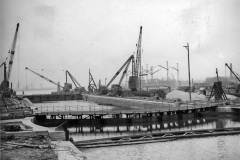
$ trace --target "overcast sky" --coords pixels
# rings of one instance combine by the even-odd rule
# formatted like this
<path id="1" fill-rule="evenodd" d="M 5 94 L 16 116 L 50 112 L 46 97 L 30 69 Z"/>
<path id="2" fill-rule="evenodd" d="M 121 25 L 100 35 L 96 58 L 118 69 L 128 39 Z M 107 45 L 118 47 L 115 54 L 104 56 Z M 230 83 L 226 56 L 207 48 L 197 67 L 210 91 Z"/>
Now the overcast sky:
<path id="1" fill-rule="evenodd" d="M 20 83 L 20 87 L 26 86 L 26 83 L 32 83 L 33 87 L 45 86 L 49 86 L 48 83 L 35 76 L 30 73 L 25 73 L 24 67 L 27 66 L 38 72 L 43 74 L 56 81 L 64 82 L 64 70 L 68 69 L 82 85 L 87 86 L 88 80 L 88 70 L 90 67 L 96 81 L 101 78 L 103 82 L 105 77 L 109 80 L 117 70 L 132 53 L 136 50 L 136 45 L 140 26 L 143 25 L 143 38 L 142 42 L 143 54 L 143 66 L 165 65 L 168 59 L 170 66 L 175 66 L 178 61 L 180 68 L 180 80 L 187 80 L 187 51 L 182 46 L 189 42 L 190 46 L 191 72 L 193 79 L 198 80 L 204 79 L 209 76 L 215 76 L 215 68 L 218 68 L 220 75 L 224 76 L 225 72 L 224 65 L 225 62 L 232 62 L 234 70 L 239 73 L 240 69 L 240 23 L 239 19 L 240 11 L 240 0 L 169 0 L 167 1 L 159 0 L 62 0 L 0 0 L 0 59 L 1 63 L 8 55 L 7 52 L 11 45 L 17 21 L 20 23 L 20 30 L 11 79 L 15 87 L 19 78 Z M 155 78 L 166 78 L 165 72 L 161 71 L 155 75 Z M 170 77 L 176 76 L 176 72 L 171 70 Z M 1 80 L 3 75 L 1 71 Z"/>

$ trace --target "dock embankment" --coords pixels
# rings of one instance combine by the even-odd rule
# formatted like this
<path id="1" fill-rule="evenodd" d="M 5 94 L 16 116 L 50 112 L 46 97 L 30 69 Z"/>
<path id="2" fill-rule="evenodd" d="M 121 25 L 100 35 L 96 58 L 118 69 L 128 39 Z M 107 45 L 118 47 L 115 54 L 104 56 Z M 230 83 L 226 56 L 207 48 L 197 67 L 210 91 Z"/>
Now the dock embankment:
<path id="1" fill-rule="evenodd" d="M 50 159 L 55 160 L 55 159 L 62 160 L 81 160 L 86 159 L 83 153 L 74 146 L 70 141 L 66 141 L 65 132 L 61 131 L 57 131 L 52 127 L 50 128 L 37 125 L 32 122 L 32 117 L 28 117 L 23 119 L 18 119 L 4 120 L 0 122 L 1 128 L 1 154 L 5 156 L 5 158 L 11 158 L 11 155 L 18 155 L 24 159 L 28 159 L 30 157 L 38 159 L 42 156 L 46 158 L 46 159 Z M 4 131 L 4 127 L 5 128 L 17 129 L 17 131 Z M 22 152 L 23 149 L 25 154 L 23 156 Z M 13 151 L 18 154 L 11 154 Z M 20 126 L 19 128 L 15 126 Z M 36 142 L 39 141 L 39 143 Z"/>

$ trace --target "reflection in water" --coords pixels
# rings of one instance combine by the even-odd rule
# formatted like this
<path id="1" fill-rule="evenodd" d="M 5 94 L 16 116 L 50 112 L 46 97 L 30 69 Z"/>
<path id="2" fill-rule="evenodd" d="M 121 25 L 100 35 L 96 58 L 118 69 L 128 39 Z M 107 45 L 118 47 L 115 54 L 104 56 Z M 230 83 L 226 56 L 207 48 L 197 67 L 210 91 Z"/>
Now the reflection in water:
<path id="1" fill-rule="evenodd" d="M 240 146 L 240 135 L 236 135 L 232 136 L 211 137 L 203 138 L 185 139 L 174 141 L 144 144 L 123 146 L 111 147 L 96 148 L 83 150 L 83 151 L 89 160 L 99 159 L 97 160 L 111 160 L 115 159 L 122 160 L 143 160 L 147 159 L 152 160 L 166 160 L 164 159 L 173 160 L 217 160 L 221 159 L 226 160 L 230 159 L 233 160 L 239 160 L 240 154 L 239 150 Z M 219 149 L 218 139 L 221 137 L 222 143 L 221 141 L 221 146 Z"/>
<path id="2" fill-rule="evenodd" d="M 182 139 L 174 141 L 152 143 L 133 145 L 109 147 L 86 149 L 81 149 L 89 160 L 99 159 L 97 160 L 110 160 L 114 159 L 123 160 L 130 160 L 134 159 L 141 160 L 149 159 L 154 160 L 164 159 L 173 160 L 200 160 L 204 159 L 219 160 L 239 160 L 240 154 L 239 150 L 240 146 L 240 135 L 227 135 L 229 136 L 208 137 L 202 138 Z M 113 137 L 114 136 L 129 135 L 143 133 L 150 133 L 166 131 L 191 130 L 202 129 L 210 129 L 234 127 L 240 127 L 240 116 L 229 114 L 229 115 L 210 117 L 198 117 L 180 120 L 176 119 L 172 119 L 168 121 L 149 123 L 130 123 L 126 125 L 116 125 L 92 124 L 91 126 L 75 125 L 68 126 L 68 130 L 70 131 L 70 135 L 75 141 L 80 140 L 103 138 Z"/>
<path id="3" fill-rule="evenodd" d="M 226 150 L 225 137 L 220 137 L 222 136 L 218 137 L 217 138 L 217 145 L 218 155 L 218 159 L 221 160 L 227 159 Z"/>
<path id="4" fill-rule="evenodd" d="M 135 132 L 146 132 L 150 131 L 151 132 L 157 130 L 166 130 L 183 129 L 187 128 L 185 129 L 194 128 L 200 128 L 204 125 L 208 125 L 213 122 L 213 120 L 209 120 L 204 118 L 200 119 L 199 119 L 180 121 L 175 121 L 156 123 L 149 123 L 133 124 L 117 125 L 112 125 L 94 124 L 89 126 L 77 125 L 70 128 L 69 128 L 72 132 L 79 133 L 112 133 L 110 132 L 114 133 Z"/>
<path id="5" fill-rule="evenodd" d="M 114 159 L 123 160 L 136 160 L 134 159 L 143 160 L 147 159 L 156 160 L 162 159 L 175 160 L 199 160 L 206 159 L 217 160 L 221 158 L 225 160 L 229 159 L 234 160 L 239 160 L 240 152 L 239 154 L 240 140 L 240 135 L 236 135 L 232 136 L 222 136 L 222 140 L 224 143 L 221 142 L 222 145 L 220 149 L 218 146 L 218 137 L 196 138 L 165 142 L 153 143 L 134 145 L 111 147 L 96 148 L 83 150 L 83 151 L 89 160 L 99 159 L 97 160 L 110 160 Z"/>
<path id="6" fill-rule="evenodd" d="M 224 128 L 226 127 L 227 123 L 228 122 L 224 119 L 217 119 L 216 122 L 216 127 L 217 129 Z"/>
<path id="7" fill-rule="evenodd" d="M 240 127 L 240 121 L 233 121 L 237 118 L 234 116 L 231 117 L 199 117 L 191 119 L 185 119 L 181 120 L 177 119 L 173 119 L 169 121 L 163 121 L 159 122 L 157 121 L 153 122 L 137 123 L 128 123 L 119 125 L 109 124 L 93 123 L 87 126 L 79 124 L 66 124 L 67 128 L 70 132 L 70 137 L 72 137 L 75 141 L 91 139 L 106 138 L 118 136 L 122 136 L 129 135 L 151 133 L 170 131 L 182 131 L 186 130 L 209 129 L 217 129 L 231 127 Z"/>

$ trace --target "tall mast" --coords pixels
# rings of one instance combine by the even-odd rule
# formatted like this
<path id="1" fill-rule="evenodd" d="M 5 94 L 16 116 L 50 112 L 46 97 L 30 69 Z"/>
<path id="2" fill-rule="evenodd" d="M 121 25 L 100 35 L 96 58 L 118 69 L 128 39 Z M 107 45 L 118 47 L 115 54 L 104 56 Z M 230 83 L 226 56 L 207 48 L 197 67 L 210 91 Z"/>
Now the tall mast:
<path id="1" fill-rule="evenodd" d="M 188 57 L 188 70 L 189 84 L 189 98 L 191 102 L 191 82 L 190 69 L 190 62 L 189 49 L 189 44 L 188 42 L 186 46 L 182 46 L 185 47 L 187 49 Z"/>
<path id="2" fill-rule="evenodd" d="M 135 62 L 135 67 L 134 74 L 135 76 L 139 76 L 140 75 L 141 65 L 141 55 L 142 51 L 141 47 L 142 39 L 142 27 L 141 25 L 140 30 L 137 46 L 137 50 Z"/>
<path id="3" fill-rule="evenodd" d="M 16 45 L 18 32 L 19 27 L 19 23 L 17 23 L 16 30 L 14 36 L 13 42 L 11 48 L 10 52 L 9 50 L 10 55 L 9 64 L 8 66 L 7 79 L 9 81 L 11 73 L 13 61 L 14 56 L 15 52 Z"/>

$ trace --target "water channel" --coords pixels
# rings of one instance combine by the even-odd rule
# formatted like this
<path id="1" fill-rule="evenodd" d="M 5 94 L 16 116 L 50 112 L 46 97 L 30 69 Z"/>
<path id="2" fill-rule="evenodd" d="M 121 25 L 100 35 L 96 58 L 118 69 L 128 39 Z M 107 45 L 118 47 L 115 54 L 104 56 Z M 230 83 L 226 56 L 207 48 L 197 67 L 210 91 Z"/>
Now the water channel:
<path id="1" fill-rule="evenodd" d="M 81 149 L 90 160 L 96 159 L 107 160 L 117 159 L 124 160 L 136 159 L 140 160 L 151 159 L 155 160 L 162 159 L 198 160 L 206 159 L 217 160 L 223 160 L 227 159 L 236 160 L 240 159 L 240 135 L 226 135 L 228 136 L 206 137 L 202 138 L 182 139 L 173 141 L 152 143 L 133 145 L 97 148 L 85 149 Z M 78 124 L 72 124 L 68 126 L 64 126 L 70 131 L 70 136 L 75 141 L 94 139 L 105 138 L 128 135 L 153 133 L 171 131 L 195 130 L 200 129 L 214 129 L 219 128 L 240 127 L 240 115 L 235 113 L 230 112 L 225 114 L 220 113 L 219 115 L 198 117 L 192 118 L 191 116 L 188 118 L 186 117 L 182 120 L 171 119 L 170 121 L 149 123 L 120 125 L 95 125 L 89 126 Z M 86 104 L 86 102 L 71 102 L 72 106 L 81 103 L 85 104 L 83 110 L 89 105 L 93 106 L 93 104 Z M 95 110 L 103 109 L 101 107 L 112 109 L 110 106 L 98 106 L 94 105 Z M 36 104 L 37 107 L 42 107 L 43 104 Z M 62 102 L 63 107 L 67 102 Z"/>

